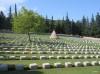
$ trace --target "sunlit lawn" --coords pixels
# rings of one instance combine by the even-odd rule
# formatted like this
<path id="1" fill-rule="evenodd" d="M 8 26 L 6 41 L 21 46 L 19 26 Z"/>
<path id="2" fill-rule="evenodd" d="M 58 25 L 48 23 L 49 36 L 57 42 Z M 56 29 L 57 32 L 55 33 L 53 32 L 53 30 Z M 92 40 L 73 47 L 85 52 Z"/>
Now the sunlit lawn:
<path id="1" fill-rule="evenodd" d="M 32 70 L 22 71 L 10 71 L 4 72 L 0 72 L 0 74 L 100 74 L 100 66 L 91 66 L 89 67 L 79 67 L 65 68 L 59 68 L 45 69 Z"/>

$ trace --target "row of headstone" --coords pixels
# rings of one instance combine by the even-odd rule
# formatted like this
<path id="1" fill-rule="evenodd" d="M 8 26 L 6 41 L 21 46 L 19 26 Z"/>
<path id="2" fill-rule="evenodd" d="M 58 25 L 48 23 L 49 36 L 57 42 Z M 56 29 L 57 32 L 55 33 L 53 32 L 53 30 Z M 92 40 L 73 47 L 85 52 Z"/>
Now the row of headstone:
<path id="1" fill-rule="evenodd" d="M 34 46 L 34 48 L 31 44 L 31 46 L 27 47 L 29 46 L 24 47 L 26 46 L 21 46 L 14 48 L 15 47 L 11 48 L 13 47 L 5 48 L 1 48 L 0 50 L 49 50 L 49 49 L 53 50 L 64 51 L 64 50 L 67 51 L 100 51 L 100 49 L 98 48 L 93 48 L 95 47 L 89 48 L 83 48 L 85 47 L 79 48 L 68 47 L 64 46 L 65 47 L 61 46 L 62 47 L 58 46 L 60 47 L 56 46 L 51 46 L 53 45 L 49 46 L 51 45 L 47 46 L 42 45 L 44 46 Z"/>
<path id="2" fill-rule="evenodd" d="M 19 48 L 4 48 L 0 50 L 5 51 L 17 51 L 15 50 L 21 51 L 25 51 L 23 50 L 28 51 L 49 51 L 47 50 L 52 51 L 100 51 L 100 49 L 68 49 L 64 48 L 66 49 L 58 48 L 60 49 L 56 48 L 55 49 L 53 48 L 41 48 L 43 47 L 35 48 L 36 47 L 30 48 L 25 48 L 21 47 Z"/>
<path id="3" fill-rule="evenodd" d="M 23 52 L 19 51 L 0 51 L 0 54 L 100 54 L 100 50 L 99 52 L 95 51 L 90 51 L 92 52 L 88 51 L 76 51 L 78 52 L 74 51 L 76 52 L 72 51 L 21 51 Z"/>
<path id="4" fill-rule="evenodd" d="M 56 57 L 52 55 L 47 57 L 45 56 L 40 56 L 39 58 L 35 56 L 30 56 L 32 57 L 28 58 L 25 56 L 20 56 L 19 60 L 20 59 L 21 60 L 26 60 L 30 59 L 31 60 L 44 59 L 89 59 L 96 58 L 96 59 L 100 58 L 100 55 L 83 55 L 85 56 L 81 55 L 77 56 L 76 55 L 68 56 L 69 55 L 63 56 L 59 55 Z M 16 60 L 17 59 L 18 60 L 18 57 L 14 56 L 4 57 L 5 56 L 0 56 L 0 60 L 4 60 L 7 59 L 12 60 Z"/>
<path id="5" fill-rule="evenodd" d="M 94 61 L 90 62 L 88 61 L 82 62 L 84 63 L 77 61 L 79 62 L 74 62 L 74 64 L 73 64 L 70 62 L 65 62 L 64 66 L 68 68 L 69 67 L 74 67 L 72 66 L 77 67 L 83 67 L 86 66 L 84 67 L 89 66 L 99 66 L 100 65 L 100 61 L 98 62 L 99 61 Z M 9 67 L 8 64 L 0 64 L 0 71 L 9 71 Z M 15 69 L 16 71 L 20 71 L 24 70 L 24 67 L 26 67 L 22 64 L 15 64 Z M 29 69 L 34 70 L 34 69 L 38 69 L 39 67 L 37 63 L 31 63 L 33 64 L 29 64 Z M 50 69 L 52 65 L 49 64 L 51 63 L 43 63 L 42 66 L 43 69 Z M 64 68 L 62 64 L 63 63 L 57 62 L 55 63 L 54 63 L 53 67 L 58 68 Z"/>

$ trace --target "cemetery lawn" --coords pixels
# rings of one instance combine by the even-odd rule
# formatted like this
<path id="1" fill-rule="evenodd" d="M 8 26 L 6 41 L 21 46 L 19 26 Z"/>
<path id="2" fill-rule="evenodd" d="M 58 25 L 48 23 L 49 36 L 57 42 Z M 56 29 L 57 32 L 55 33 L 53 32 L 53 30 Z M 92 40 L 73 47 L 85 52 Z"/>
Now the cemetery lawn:
<path id="1" fill-rule="evenodd" d="M 100 66 L 93 66 L 89 67 L 80 67 L 66 68 L 60 68 L 46 69 L 42 69 L 34 70 L 20 71 L 10 71 L 4 72 L 0 72 L 0 74 L 100 74 Z"/>
<path id="2" fill-rule="evenodd" d="M 81 38 L 72 37 L 68 37 L 58 36 L 60 37 L 56 40 L 53 40 L 49 39 L 49 35 L 35 35 L 37 36 L 31 35 L 31 43 L 29 43 L 28 38 L 29 37 L 25 34 L 6 34 L 4 33 L 0 34 L 0 35 L 0 41 L 1 45 L 0 46 L 0 51 L 11 51 L 13 52 L 18 51 L 18 48 L 22 48 L 23 49 L 19 50 L 21 54 L 10 54 L 6 53 L 4 54 L 0 54 L 0 56 L 3 56 L 7 59 L 5 60 L 0 60 L 0 64 L 8 64 L 9 66 L 9 71 L 5 72 L 0 72 L 0 74 L 100 74 L 100 66 L 96 66 L 82 67 L 76 67 L 72 66 L 74 67 L 66 68 L 64 66 L 65 62 L 70 62 L 74 65 L 74 62 L 79 62 L 84 63 L 82 62 L 89 61 L 91 63 L 93 61 L 98 61 L 96 62 L 100 61 L 100 58 L 96 58 L 84 59 L 85 58 L 79 59 L 51 59 L 39 60 L 40 56 L 44 56 L 48 58 L 48 57 L 53 55 L 56 58 L 60 55 L 64 57 L 64 56 L 68 56 L 67 55 L 71 57 L 73 55 L 77 56 L 81 55 L 83 56 L 87 55 L 91 56 L 92 55 L 97 56 L 95 55 L 100 55 L 100 54 L 74 54 L 76 53 L 72 54 L 52 54 L 52 51 L 54 51 L 54 50 L 58 52 L 60 50 L 64 52 L 64 49 L 66 49 L 66 51 L 71 51 L 68 49 L 73 49 L 73 50 L 75 49 L 74 53 L 75 52 L 77 51 L 90 52 L 90 50 L 96 50 L 91 52 L 100 52 L 100 41 L 98 40 L 89 40 Z M 23 64 L 25 69 L 24 71 L 15 71 L 15 64 Z M 37 63 L 39 68 L 38 70 L 30 70 L 28 67 L 30 66 L 28 65 L 33 63 Z M 51 69 L 42 69 L 41 70 L 43 62 L 44 63 L 50 63 L 51 67 Z M 54 68 L 54 63 L 56 63 L 59 62 L 63 65 L 63 68 Z M 51 54 L 40 54 L 38 53 L 39 49 L 41 51 L 49 51 L 49 49 L 51 49 L 50 52 Z M 27 60 L 19 60 L 20 58 L 20 56 L 25 56 L 29 59 Z M 17 60 L 9 60 L 8 57 L 11 56 L 15 56 Z M 35 56 L 39 59 L 37 60 L 30 60 L 31 56 Z M 25 50 L 27 51 L 30 53 L 28 54 L 23 54 L 23 50 L 24 52 Z M 36 51 L 37 54 L 31 54 L 31 51 Z M 10 48 L 16 48 L 13 50 L 8 50 L 8 49 L 12 49 Z M 4 50 L 4 48 L 8 48 L 7 50 Z M 28 49 L 26 50 L 27 49 L 25 48 L 30 48 Z M 35 50 L 32 49 L 34 48 Z M 80 49 L 78 50 L 76 49 Z"/>
<path id="3" fill-rule="evenodd" d="M 98 58 L 94 58 L 86 59 L 85 58 L 79 59 L 71 59 L 73 58 L 69 59 L 64 59 L 66 58 L 62 59 L 57 59 L 57 56 L 62 55 L 60 56 L 64 56 L 63 57 L 67 55 L 71 57 L 73 55 L 77 56 L 82 55 L 82 56 L 89 55 L 89 56 L 92 55 L 99 55 L 97 54 L 0 54 L 0 56 L 2 56 L 6 57 L 6 59 L 7 60 L 0 60 L 0 64 L 7 64 L 12 65 L 17 64 L 22 64 L 26 67 L 30 66 L 29 65 L 29 64 L 36 63 L 41 67 L 43 63 L 51 63 L 49 64 L 54 65 L 54 63 L 59 62 L 63 64 L 63 66 L 65 62 L 72 62 L 74 65 L 74 62 L 78 62 L 78 61 L 82 62 L 89 61 L 89 62 L 94 61 L 100 61 L 100 58 L 96 59 Z M 54 59 L 47 59 L 43 60 L 44 59 L 40 60 L 39 57 L 42 56 L 46 56 L 48 58 L 48 56 L 51 56 L 52 55 L 56 58 Z M 7 59 L 9 56 L 17 56 L 15 57 L 19 60 L 9 60 Z M 25 56 L 30 60 L 22 60 L 18 59 L 21 57 L 20 56 Z M 35 56 L 39 59 L 35 60 L 29 59 L 32 57 L 30 56 Z M 13 66 L 11 66 L 11 67 L 12 67 Z"/>
<path id="4" fill-rule="evenodd" d="M 38 67 L 42 67 L 42 64 L 45 63 L 50 63 L 53 67 L 54 63 L 58 62 L 62 63 L 63 66 L 65 62 L 72 62 L 74 65 L 74 62 L 79 62 L 77 61 L 81 62 L 90 61 L 88 62 L 95 61 L 100 61 L 100 59 L 97 59 L 93 58 L 91 59 L 56 59 L 42 60 L 0 60 L 0 64 L 8 64 L 9 66 L 9 68 L 13 68 L 15 64 L 22 64 L 26 67 L 30 66 L 29 65 L 29 64 L 36 63 L 40 66 Z M 99 65 L 99 67 L 100 67 L 100 66 Z"/>

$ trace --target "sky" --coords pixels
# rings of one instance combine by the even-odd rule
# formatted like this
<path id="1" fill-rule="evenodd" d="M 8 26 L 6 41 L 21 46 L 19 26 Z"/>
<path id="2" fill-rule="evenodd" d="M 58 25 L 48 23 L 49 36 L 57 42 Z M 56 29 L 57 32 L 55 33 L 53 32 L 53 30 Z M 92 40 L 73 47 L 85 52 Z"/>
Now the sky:
<path id="1" fill-rule="evenodd" d="M 72 20 L 72 19 L 76 21 L 77 20 L 81 20 L 83 16 L 88 17 L 90 19 L 93 13 L 95 17 L 96 13 L 97 14 L 98 11 L 100 14 L 100 0 L 0 0 L 0 11 L 2 11 L 7 15 L 9 11 L 9 10 L 10 5 L 12 8 L 12 12 L 14 12 L 14 6 L 16 2 L 18 11 L 20 11 L 21 7 L 26 7 L 24 8 L 30 9 L 38 13 L 44 17 L 47 15 L 48 15 L 48 18 L 51 18 L 53 15 L 54 19 L 62 19 L 64 15 L 64 18 L 67 14 L 68 12 L 69 19 Z"/>

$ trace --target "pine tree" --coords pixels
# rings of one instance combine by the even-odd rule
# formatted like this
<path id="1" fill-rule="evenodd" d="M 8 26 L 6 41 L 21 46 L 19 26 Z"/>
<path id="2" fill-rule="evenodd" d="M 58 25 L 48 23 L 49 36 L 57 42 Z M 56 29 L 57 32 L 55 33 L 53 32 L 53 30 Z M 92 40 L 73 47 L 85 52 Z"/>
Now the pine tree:
<path id="1" fill-rule="evenodd" d="M 48 21 L 48 16 L 46 14 L 45 25 L 45 33 L 49 33 L 50 28 L 49 19 Z"/>
<path id="2" fill-rule="evenodd" d="M 90 36 L 90 23 L 88 18 L 88 16 L 86 20 L 87 24 L 86 22 L 87 26 L 87 36 Z"/>
<path id="3" fill-rule="evenodd" d="M 50 27 L 50 32 L 52 32 L 54 28 L 54 24 L 53 15 L 51 20 Z"/>
<path id="4" fill-rule="evenodd" d="M 7 29 L 7 25 L 5 24 L 7 24 L 6 19 L 6 17 L 2 11 L 0 13 L 0 29 Z"/>
<path id="5" fill-rule="evenodd" d="M 61 27 L 61 33 L 64 34 L 65 34 L 64 28 L 65 22 L 64 18 L 63 16 Z"/>
<path id="6" fill-rule="evenodd" d="M 12 12 L 11 5 L 9 9 L 9 14 L 8 15 L 11 20 L 12 17 Z"/>
<path id="7" fill-rule="evenodd" d="M 66 34 L 71 34 L 71 23 L 68 17 L 68 14 L 67 14 L 64 26 L 64 30 Z"/>
<path id="8" fill-rule="evenodd" d="M 92 17 L 90 23 L 90 32 L 91 36 L 95 36 L 96 34 L 96 22 L 94 18 L 94 15 L 92 13 Z"/>
<path id="9" fill-rule="evenodd" d="M 76 32 L 76 28 L 74 20 L 72 18 L 72 23 L 71 21 L 72 27 L 72 33 L 73 35 L 78 34 Z"/>
<path id="10" fill-rule="evenodd" d="M 83 27 L 82 26 L 82 21 L 78 21 L 80 20 L 76 21 L 76 31 L 78 35 L 83 36 L 82 33 L 83 29 L 82 31 Z"/>
<path id="11" fill-rule="evenodd" d="M 15 15 L 17 18 L 17 7 L 15 3 Z"/>
<path id="12" fill-rule="evenodd" d="M 57 22 L 56 28 L 56 32 L 59 34 L 61 33 L 61 27 L 60 20 L 55 21 Z"/>
<path id="13" fill-rule="evenodd" d="M 83 36 L 87 36 L 88 34 L 88 27 L 87 22 L 85 17 L 83 15 L 82 24 L 82 34 Z"/>
<path id="14" fill-rule="evenodd" d="M 9 26 L 8 29 L 11 30 L 12 30 L 12 10 L 10 5 L 8 16 L 7 19 L 7 25 Z"/>
<path id="15" fill-rule="evenodd" d="M 96 18 L 96 37 L 100 37 L 100 17 L 99 13 L 97 13 Z"/>

